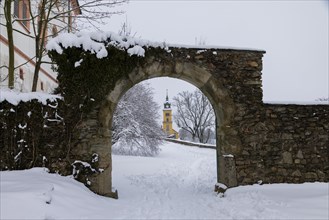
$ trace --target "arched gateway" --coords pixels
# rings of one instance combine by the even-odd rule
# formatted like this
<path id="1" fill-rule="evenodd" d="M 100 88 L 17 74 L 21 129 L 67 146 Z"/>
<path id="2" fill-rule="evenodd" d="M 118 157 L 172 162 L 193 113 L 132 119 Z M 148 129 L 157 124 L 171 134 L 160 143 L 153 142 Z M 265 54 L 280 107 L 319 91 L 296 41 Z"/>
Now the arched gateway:
<path id="1" fill-rule="evenodd" d="M 98 34 L 70 35 L 61 35 L 50 42 L 48 46 L 50 58 L 58 64 L 59 91 L 63 94 L 66 103 L 72 107 L 71 115 L 80 113 L 79 117 L 72 129 L 71 154 L 75 161 L 88 161 L 91 166 L 88 172 L 80 173 L 78 179 L 88 184 L 93 191 L 102 195 L 113 196 L 111 181 L 111 131 L 112 117 L 117 104 L 121 96 L 134 85 L 142 81 L 156 77 L 171 77 L 187 81 L 201 90 L 211 102 L 216 115 L 217 145 L 217 170 L 218 182 L 225 184 L 230 187 L 245 184 L 251 184 L 261 180 L 265 182 L 298 182 L 305 181 L 305 177 L 291 179 L 289 175 L 279 174 L 283 172 L 293 173 L 297 168 L 303 173 L 289 158 L 295 159 L 297 144 L 293 150 L 288 150 L 283 146 L 289 138 L 278 144 L 278 140 L 284 137 L 284 133 L 275 121 L 279 118 L 272 118 L 273 114 L 280 114 L 276 107 L 264 105 L 262 101 L 262 89 L 261 76 L 263 51 L 251 50 L 208 48 L 190 48 L 183 46 L 167 46 L 119 36 L 112 33 L 100 33 Z M 328 179 L 328 173 L 323 177 Z"/>

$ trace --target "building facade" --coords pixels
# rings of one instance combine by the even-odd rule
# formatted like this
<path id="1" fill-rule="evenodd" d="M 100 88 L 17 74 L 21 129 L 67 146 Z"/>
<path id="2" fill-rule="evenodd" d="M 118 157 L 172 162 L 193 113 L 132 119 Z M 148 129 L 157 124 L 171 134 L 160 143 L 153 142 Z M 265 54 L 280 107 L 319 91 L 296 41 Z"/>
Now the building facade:
<path id="1" fill-rule="evenodd" d="M 163 117 L 163 123 L 162 128 L 163 130 L 166 134 L 168 138 L 173 138 L 178 139 L 179 137 L 179 136 L 178 132 L 173 129 L 172 118 L 173 120 L 171 105 L 170 101 L 169 103 L 168 92 L 166 96 L 166 101 L 164 102 Z"/>
<path id="2" fill-rule="evenodd" d="M 36 16 L 40 14 L 41 3 L 45 0 L 14 0 L 12 3 L 12 13 L 13 27 L 14 49 L 15 59 L 14 63 L 15 69 L 15 81 L 14 88 L 22 92 L 28 92 L 32 90 L 32 85 L 34 72 L 36 61 L 35 57 L 36 51 L 36 40 L 35 30 L 38 28 L 39 18 Z M 51 21 L 47 26 L 44 37 L 46 47 L 47 39 L 57 35 L 58 33 L 69 32 L 73 30 L 74 20 L 75 16 L 81 13 L 78 0 L 69 0 L 65 1 L 57 0 L 47 1 L 49 2 L 53 2 L 52 13 L 50 15 Z M 0 25 L 0 68 L 0 89 L 8 87 L 8 71 L 6 67 L 9 63 L 8 39 L 7 36 L 6 22 L 4 14 L 4 1 L 1 1 L 0 14 L 0 23 L 4 25 Z M 37 85 L 37 91 L 52 92 L 58 85 L 56 78 L 58 74 L 52 70 L 49 57 L 45 55 L 43 58 L 44 63 L 41 64 Z M 34 17 L 35 24 L 33 28 L 33 18 Z"/>

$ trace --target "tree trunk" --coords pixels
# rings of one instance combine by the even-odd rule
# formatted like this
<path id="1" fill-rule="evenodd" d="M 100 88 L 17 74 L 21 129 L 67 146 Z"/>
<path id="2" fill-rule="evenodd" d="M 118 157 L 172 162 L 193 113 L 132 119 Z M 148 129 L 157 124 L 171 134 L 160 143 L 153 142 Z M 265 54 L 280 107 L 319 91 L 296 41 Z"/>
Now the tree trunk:
<path id="1" fill-rule="evenodd" d="M 38 63 L 37 61 L 35 67 L 34 71 L 33 80 L 32 88 L 32 92 L 35 92 L 37 88 L 37 84 L 39 76 L 40 67 L 41 65 L 40 60 Z"/>
<path id="2" fill-rule="evenodd" d="M 9 58 L 8 75 L 8 87 L 11 89 L 15 88 L 14 87 L 14 61 L 15 59 L 14 48 L 13 29 L 12 24 L 11 5 L 12 0 L 5 0 L 4 10 L 5 12 L 6 26 L 7 34 Z"/>
<path id="3" fill-rule="evenodd" d="M 33 78 L 32 87 L 32 92 L 34 92 L 37 90 L 37 86 L 39 75 L 39 70 L 40 72 L 43 57 L 45 42 L 47 37 L 46 34 L 50 17 L 50 13 L 55 4 L 53 4 L 54 2 L 52 1 L 48 2 L 47 0 L 43 0 L 40 4 L 41 4 L 40 13 L 37 27 L 37 31 L 35 34 L 35 57 L 36 61 Z M 49 2 L 48 8 L 46 8 L 46 6 Z M 30 6 L 31 8 L 31 4 L 30 2 Z M 33 24 L 34 26 L 34 21 Z"/>
<path id="4" fill-rule="evenodd" d="M 39 49 L 40 42 L 40 38 L 37 37 L 35 42 L 36 42 L 35 52 L 36 54 L 36 59 L 34 71 L 33 77 L 32 88 L 32 92 L 35 92 L 37 88 L 37 86 L 39 75 L 39 71 L 41 66 L 41 62 L 42 56 L 40 54 L 40 47 Z"/>

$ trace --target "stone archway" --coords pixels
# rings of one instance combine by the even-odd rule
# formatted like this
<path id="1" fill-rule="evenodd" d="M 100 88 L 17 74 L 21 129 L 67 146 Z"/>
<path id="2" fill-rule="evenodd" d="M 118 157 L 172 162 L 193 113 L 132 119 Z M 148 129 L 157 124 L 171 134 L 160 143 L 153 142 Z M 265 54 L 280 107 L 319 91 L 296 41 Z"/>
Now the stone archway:
<path id="1" fill-rule="evenodd" d="M 184 80 L 194 85 L 198 88 L 207 96 L 211 103 L 216 114 L 217 150 L 217 175 L 218 181 L 230 187 L 238 185 L 234 155 L 241 150 L 241 141 L 237 130 L 234 126 L 234 118 L 235 112 L 238 106 L 233 100 L 231 95 L 230 86 L 225 85 L 214 73 L 215 66 L 209 66 L 212 68 L 205 68 L 205 64 L 209 65 L 209 60 L 205 60 L 200 57 L 193 61 L 182 61 L 179 59 L 174 59 L 165 53 L 155 56 L 146 57 L 146 61 L 141 65 L 135 68 L 127 75 L 119 79 L 111 91 L 107 95 L 100 106 L 98 115 L 101 128 L 106 134 L 102 135 L 104 137 L 103 152 L 111 152 L 111 142 L 110 140 L 111 134 L 106 132 L 111 131 L 112 117 L 117 104 L 121 96 L 133 86 L 141 81 L 157 77 L 162 77 L 166 76 Z M 96 191 L 101 194 L 105 195 L 109 194 L 108 190 L 111 182 L 111 164 L 110 157 L 107 157 L 108 160 L 105 166 L 109 167 L 108 173 L 100 174 L 95 185 L 99 187 Z M 256 61 L 250 61 L 254 68 L 258 69 L 261 64 L 261 52 L 222 50 L 216 50 L 226 56 L 231 56 L 240 59 L 245 56 L 256 53 Z M 184 52 L 189 54 L 198 55 L 198 50 L 172 48 L 178 52 Z M 217 52 L 211 50 L 207 53 L 216 54 Z M 256 77 L 260 78 L 260 72 L 258 71 Z M 230 68 L 226 68 L 224 72 L 228 72 Z M 232 60 L 228 59 L 229 63 L 224 65 L 230 64 Z M 205 63 L 199 64 L 201 60 Z M 243 65 L 250 65 L 243 62 Z"/>
<path id="2" fill-rule="evenodd" d="M 225 138 L 225 133 L 227 129 L 222 128 L 225 126 L 228 127 L 234 109 L 234 105 L 225 88 L 217 80 L 213 78 L 211 74 L 205 70 L 191 63 L 180 63 L 162 64 L 158 62 L 151 62 L 150 64 L 136 68 L 129 75 L 129 77 L 121 78 L 116 84 L 113 90 L 109 93 L 99 109 L 99 120 L 103 122 L 104 130 L 111 130 L 112 118 L 116 106 L 122 95 L 139 82 L 156 77 L 170 77 L 184 80 L 194 85 L 202 91 L 207 96 L 211 103 L 215 112 L 216 117 L 217 145 L 217 160 L 218 166 L 217 175 L 218 181 L 229 186 L 236 186 L 237 184 L 235 169 L 235 164 L 232 157 L 222 157 L 227 154 L 225 150 L 228 146 L 224 147 L 228 142 Z M 107 151 L 111 152 L 111 143 L 109 143 L 107 147 Z M 106 185 L 111 181 L 109 176 L 107 176 Z M 102 179 L 101 181 L 106 181 Z"/>
<path id="3" fill-rule="evenodd" d="M 288 105 L 272 105 L 263 103 L 262 81 L 261 76 L 263 51 L 253 50 L 210 48 L 190 48 L 174 46 L 169 47 L 162 45 L 115 35 L 111 32 L 97 35 L 70 35 L 72 39 L 67 41 L 68 35 L 56 38 L 50 42 L 49 55 L 58 65 L 59 90 L 64 97 L 70 117 L 74 118 L 68 130 L 69 136 L 69 159 L 78 163 L 88 171 L 79 173 L 78 179 L 86 184 L 96 193 L 107 196 L 113 196 L 111 181 L 111 128 L 113 112 L 121 96 L 134 85 L 144 80 L 164 76 L 182 79 L 196 86 L 207 96 L 214 108 L 217 120 L 217 167 L 218 181 L 230 187 L 238 185 L 253 184 L 260 181 L 265 183 L 319 181 L 329 181 L 328 157 L 323 157 L 327 152 L 329 144 L 328 134 L 329 130 L 329 106 L 319 105 L 308 106 Z"/>
<path id="4" fill-rule="evenodd" d="M 236 159 L 242 151 L 242 145 L 239 121 L 243 121 L 240 109 L 244 112 L 249 108 L 254 109 L 262 103 L 261 75 L 263 51 L 225 49 L 211 48 L 207 49 L 185 48 L 174 47 L 164 48 L 143 46 L 143 50 L 138 44 L 127 50 L 117 49 L 111 45 L 107 47 L 108 52 L 114 52 L 114 55 L 101 59 L 97 59 L 93 51 L 89 52 L 82 47 L 70 46 L 64 46 L 60 44 L 49 54 L 58 64 L 60 86 L 66 95 L 75 90 L 72 83 L 75 76 L 80 77 L 81 71 L 87 77 L 97 71 L 99 80 L 109 81 L 111 86 L 100 86 L 91 84 L 81 76 L 80 83 L 88 87 L 101 96 L 97 105 L 91 105 L 91 110 L 78 124 L 75 137 L 72 142 L 71 158 L 77 158 L 81 161 L 85 161 L 93 155 L 97 155 L 98 160 L 91 172 L 87 173 L 80 181 L 84 182 L 88 181 L 91 189 L 98 194 L 115 197 L 112 191 L 111 164 L 111 133 L 112 117 L 117 104 L 121 96 L 134 85 L 144 80 L 165 76 L 179 79 L 189 82 L 201 90 L 207 97 L 211 103 L 216 114 L 217 172 L 218 181 L 230 187 L 238 185 L 242 182 L 237 175 Z M 145 50 L 144 58 L 139 58 L 134 55 L 127 56 L 130 49 L 134 51 Z M 112 70 L 124 69 L 132 63 L 134 65 L 121 75 L 115 75 Z M 63 56 L 59 53 L 58 46 L 64 50 Z M 88 88 L 82 88 L 82 92 L 89 92 Z M 66 100 L 75 101 L 70 95 Z M 78 68 L 72 69 L 78 63 Z M 82 96 L 75 94 L 78 99 Z M 102 42 L 107 45 L 108 40 Z M 80 101 L 79 106 L 84 105 L 85 99 L 82 105 Z M 120 61 L 117 65 L 115 59 Z"/>

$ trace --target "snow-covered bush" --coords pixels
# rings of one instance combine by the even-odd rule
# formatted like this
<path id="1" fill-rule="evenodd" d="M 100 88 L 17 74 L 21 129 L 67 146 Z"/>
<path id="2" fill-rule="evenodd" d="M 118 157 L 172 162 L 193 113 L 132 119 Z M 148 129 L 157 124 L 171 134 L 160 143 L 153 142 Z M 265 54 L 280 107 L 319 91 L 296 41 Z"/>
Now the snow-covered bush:
<path id="1" fill-rule="evenodd" d="M 120 99 L 113 117 L 112 132 L 113 130 L 112 143 L 113 141 L 112 152 L 116 154 L 146 156 L 153 156 L 159 153 L 159 146 L 162 142 L 161 139 L 163 134 L 159 124 L 157 122 L 159 105 L 153 100 L 153 92 L 147 83 L 141 83 L 136 85 L 132 88 Z"/>

